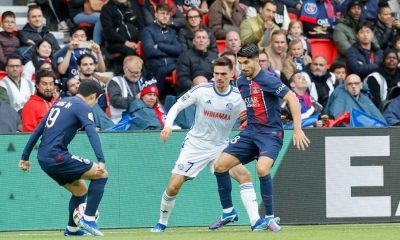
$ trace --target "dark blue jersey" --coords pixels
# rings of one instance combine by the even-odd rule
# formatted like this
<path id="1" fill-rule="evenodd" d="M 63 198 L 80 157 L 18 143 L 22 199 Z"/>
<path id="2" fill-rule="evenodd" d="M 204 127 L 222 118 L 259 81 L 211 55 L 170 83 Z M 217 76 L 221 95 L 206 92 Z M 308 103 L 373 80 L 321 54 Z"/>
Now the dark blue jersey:
<path id="1" fill-rule="evenodd" d="M 282 129 L 280 99 L 284 97 L 290 89 L 284 84 L 274 75 L 261 70 L 254 79 L 248 80 L 246 76 L 241 76 L 237 82 L 241 95 L 245 102 L 247 110 L 247 124 L 246 129 L 250 130 L 266 132 L 279 131 L 283 130 Z"/>
<path id="2" fill-rule="evenodd" d="M 90 142 L 99 162 L 104 162 L 104 158 L 99 137 L 96 131 L 96 127 L 94 121 L 91 107 L 80 98 L 78 96 L 65 98 L 55 103 L 31 136 L 25 148 L 22 156 L 22 160 L 28 160 L 31 152 L 39 137 L 42 136 L 38 152 L 38 157 L 39 161 L 49 161 L 47 162 L 61 161 L 62 159 L 70 157 L 71 155 L 68 151 L 68 146 L 76 134 L 79 129 L 84 128 L 86 131 Z"/>

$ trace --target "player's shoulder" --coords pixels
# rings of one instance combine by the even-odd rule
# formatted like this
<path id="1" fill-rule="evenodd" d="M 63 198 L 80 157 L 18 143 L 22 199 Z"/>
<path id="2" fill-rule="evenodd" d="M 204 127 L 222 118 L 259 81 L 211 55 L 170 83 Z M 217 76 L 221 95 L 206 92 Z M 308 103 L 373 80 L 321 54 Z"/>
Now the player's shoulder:
<path id="1" fill-rule="evenodd" d="M 214 83 L 210 82 L 211 83 L 202 83 L 198 85 L 197 85 L 188 91 L 191 93 L 198 92 L 200 92 L 207 91 L 213 88 Z"/>

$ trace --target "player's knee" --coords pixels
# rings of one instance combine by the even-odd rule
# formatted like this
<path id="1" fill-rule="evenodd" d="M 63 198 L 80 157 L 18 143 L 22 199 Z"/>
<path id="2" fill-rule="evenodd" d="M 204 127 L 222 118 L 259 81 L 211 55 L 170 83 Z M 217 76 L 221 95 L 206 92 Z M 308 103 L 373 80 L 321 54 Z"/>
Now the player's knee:
<path id="1" fill-rule="evenodd" d="M 218 173 L 226 172 L 228 170 L 224 164 L 219 161 L 217 161 L 214 165 L 214 171 Z"/>
<path id="2" fill-rule="evenodd" d="M 169 185 L 166 190 L 167 195 L 173 197 L 171 196 L 176 196 L 178 193 L 180 189 L 178 186 L 174 185 Z"/>
<path id="3" fill-rule="evenodd" d="M 258 176 L 263 177 L 261 176 L 266 176 L 266 175 L 270 174 L 270 169 L 268 168 L 263 167 L 259 166 L 257 166 L 257 172 Z"/>

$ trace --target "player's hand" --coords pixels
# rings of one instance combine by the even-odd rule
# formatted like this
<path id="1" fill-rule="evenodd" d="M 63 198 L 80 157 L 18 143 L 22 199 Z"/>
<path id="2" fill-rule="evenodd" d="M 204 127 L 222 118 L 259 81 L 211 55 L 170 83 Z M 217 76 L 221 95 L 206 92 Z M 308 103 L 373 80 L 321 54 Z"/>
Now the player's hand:
<path id="1" fill-rule="evenodd" d="M 101 174 L 105 172 L 105 164 L 101 162 L 99 164 L 98 162 L 97 171 L 96 169 L 96 174 Z"/>
<path id="2" fill-rule="evenodd" d="M 240 112 L 239 114 L 239 118 L 242 122 L 243 121 L 247 120 L 247 112 L 248 111 L 244 110 Z"/>
<path id="3" fill-rule="evenodd" d="M 164 142 L 166 142 L 169 138 L 172 132 L 172 129 L 168 127 L 166 127 L 161 131 L 160 135 L 160 139 Z"/>
<path id="4" fill-rule="evenodd" d="M 30 161 L 20 160 L 18 165 L 21 170 L 24 171 L 29 171 L 30 169 Z"/>
<path id="5" fill-rule="evenodd" d="M 300 130 L 294 130 L 293 139 L 293 145 L 298 148 L 298 150 L 304 151 L 309 145 L 310 143 L 310 141 L 306 136 L 303 131 L 304 130 L 298 129 Z"/>

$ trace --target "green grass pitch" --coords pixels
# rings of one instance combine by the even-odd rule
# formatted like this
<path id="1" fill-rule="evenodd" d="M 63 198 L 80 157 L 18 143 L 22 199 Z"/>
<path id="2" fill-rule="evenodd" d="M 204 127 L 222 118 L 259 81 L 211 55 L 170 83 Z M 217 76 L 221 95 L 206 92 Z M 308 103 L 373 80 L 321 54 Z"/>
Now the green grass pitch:
<path id="1" fill-rule="evenodd" d="M 104 229 L 105 237 L 100 238 L 96 237 L 84 237 L 83 239 L 126 240 L 207 240 L 300 240 L 375 240 L 379 239 L 386 240 L 400 240 L 400 224 L 360 224 L 358 225 L 327 225 L 305 226 L 283 226 L 284 230 L 278 233 L 266 232 L 251 232 L 249 227 L 241 226 L 228 226 L 220 230 L 214 231 L 210 231 L 205 227 L 191 227 L 169 228 L 163 233 L 150 233 L 148 228 L 124 229 Z M 39 239 L 43 240 L 66 239 L 63 235 L 62 230 L 56 231 L 30 231 L 8 232 L 0 232 L 0 239 L 5 240 L 10 240 Z M 82 239 L 75 237 L 74 239 Z"/>

